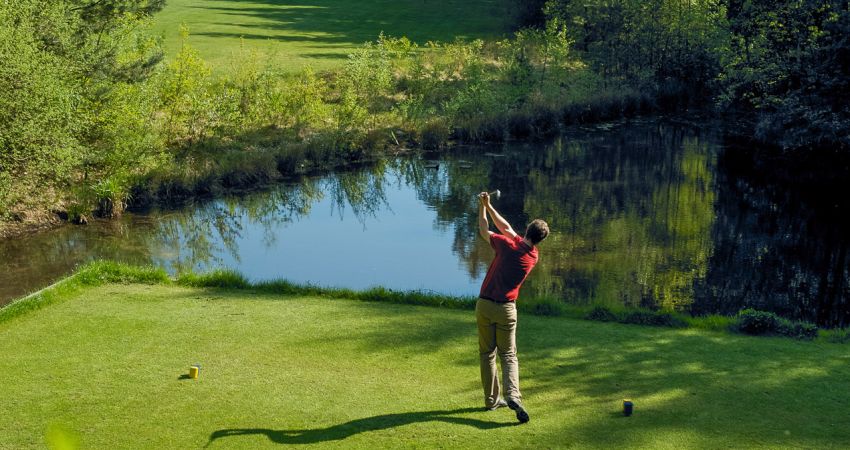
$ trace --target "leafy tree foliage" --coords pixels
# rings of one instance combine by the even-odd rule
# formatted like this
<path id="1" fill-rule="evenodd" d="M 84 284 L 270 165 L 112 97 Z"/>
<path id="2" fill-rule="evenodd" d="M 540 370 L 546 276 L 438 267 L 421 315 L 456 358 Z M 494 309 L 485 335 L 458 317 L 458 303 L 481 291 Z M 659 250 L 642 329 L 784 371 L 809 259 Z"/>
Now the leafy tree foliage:
<path id="1" fill-rule="evenodd" d="M 147 18 L 163 7 L 163 0 L 22 0 L 0 3 L 0 98 L 0 213 L 6 219 L 26 214 L 29 201 L 48 203 L 61 199 L 59 193 L 70 188 L 93 192 L 97 182 L 109 179 L 119 204 L 130 173 L 142 167 L 156 147 L 149 123 L 153 105 L 138 82 L 147 78 L 162 56 L 157 43 L 140 32 Z"/>
<path id="2" fill-rule="evenodd" d="M 720 99 L 727 104 L 745 111 L 755 111 L 758 115 L 757 135 L 763 140 L 788 148 L 835 144 L 850 148 L 850 53 L 850 8 L 847 1 L 831 0 L 786 0 L 777 2 L 761 0 L 730 0 L 728 10 L 729 25 L 732 36 L 730 58 L 725 75 L 725 91 Z"/>
<path id="3" fill-rule="evenodd" d="M 651 91 L 686 104 L 690 101 L 702 100 L 712 95 L 714 82 L 721 70 L 721 57 L 725 45 L 725 8 L 719 0 L 550 0 L 546 5 L 547 16 L 563 22 L 576 47 L 598 72 L 608 78 L 623 79 L 635 84 L 642 89 Z"/>
<path id="4" fill-rule="evenodd" d="M 714 99 L 720 107 L 753 119 L 755 135 L 760 141 L 785 148 L 826 147 L 850 148 L 850 38 L 850 6 L 846 0 L 648 0 L 548 0 L 543 8 L 549 20 L 556 19 L 564 23 L 577 51 L 605 78 L 626 80 L 642 91 L 651 91 L 659 102 L 681 106 Z"/>
<path id="5" fill-rule="evenodd" d="M 850 15 L 847 1 L 683 0 L 540 0 L 518 3 L 512 12 L 536 27 L 517 32 L 514 38 L 495 42 L 429 43 L 422 47 L 408 40 L 385 37 L 356 51 L 334 74 L 314 74 L 310 69 L 289 78 L 248 59 L 231 77 L 214 78 L 210 69 L 187 44 L 164 66 L 159 43 L 145 32 L 150 17 L 163 7 L 163 0 L 24 0 L 0 4 L 0 220 L 23 219 L 33 210 L 59 209 L 81 217 L 93 210 L 107 216 L 120 212 L 130 196 L 155 171 L 211 181 L 213 172 L 235 172 L 224 167 L 231 158 L 214 158 L 208 150 L 253 150 L 231 153 L 238 166 L 259 168 L 265 159 L 277 158 L 277 168 L 303 166 L 301 158 L 315 161 L 332 156 L 356 160 L 400 137 L 432 149 L 450 139 L 486 141 L 555 135 L 561 123 L 614 118 L 656 104 L 677 107 L 718 103 L 756 118 L 756 133 L 762 140 L 788 147 L 840 145 L 848 149 L 850 73 Z M 264 136 L 244 145 L 237 143 L 239 135 Z"/>

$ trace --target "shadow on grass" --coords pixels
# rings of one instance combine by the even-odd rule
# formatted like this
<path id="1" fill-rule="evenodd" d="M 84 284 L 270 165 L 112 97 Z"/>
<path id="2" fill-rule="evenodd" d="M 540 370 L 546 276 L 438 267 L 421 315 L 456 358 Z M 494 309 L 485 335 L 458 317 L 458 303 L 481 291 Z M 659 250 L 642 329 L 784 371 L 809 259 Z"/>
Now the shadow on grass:
<path id="1" fill-rule="evenodd" d="M 235 22 L 245 29 L 265 30 L 275 35 L 271 36 L 261 33 L 200 32 L 192 34 L 222 37 L 286 41 L 306 41 L 330 43 L 359 43 L 374 40 L 381 31 L 393 36 L 406 35 L 415 41 L 425 42 L 429 40 L 452 41 L 457 37 L 478 38 L 502 33 L 508 31 L 510 21 L 504 19 L 510 10 L 507 2 L 473 4 L 474 14 L 469 14 L 470 3 L 463 1 L 424 2 L 413 7 L 409 5 L 396 5 L 387 1 L 369 3 L 338 1 L 317 2 L 313 0 L 292 1 L 262 0 L 250 7 L 233 2 L 219 2 L 215 4 L 191 7 L 221 16 L 229 16 L 233 21 L 214 25 L 233 26 Z M 280 36 L 278 32 L 294 32 L 298 36 Z M 467 32 L 462 34 L 458 33 L 458 28 Z"/>
<path id="2" fill-rule="evenodd" d="M 427 411 L 387 414 L 354 420 L 325 428 L 298 430 L 277 430 L 262 428 L 244 428 L 224 429 L 215 431 L 211 434 L 205 447 L 209 447 L 216 440 L 229 437 L 252 435 L 264 435 L 274 443 L 283 444 L 308 444 L 341 440 L 360 433 L 387 429 L 417 423 L 436 421 L 469 426 L 484 430 L 514 426 L 518 423 L 508 423 L 494 422 L 462 417 L 456 417 L 452 415 L 479 412 L 482 408 L 464 408 L 462 409 Z"/>
<path id="3" fill-rule="evenodd" d="M 812 343 L 728 335 L 707 335 L 642 327 L 527 318 L 521 318 L 520 361 L 526 363 L 521 379 L 533 381 L 534 386 L 522 390 L 533 406 L 535 398 L 546 396 L 570 407 L 585 407 L 589 404 L 608 405 L 610 412 L 585 420 L 569 429 L 569 434 L 579 441 L 599 447 L 642 446 L 658 445 L 653 436 L 685 436 L 695 446 L 726 446 L 717 442 L 731 437 L 758 446 L 828 448 L 846 439 L 850 417 L 843 413 L 850 398 L 847 382 L 850 352 L 840 347 L 818 346 Z M 621 407 L 623 397 L 635 400 L 635 417 L 623 418 Z M 542 446 L 560 442 L 562 431 L 539 437 Z"/>
<path id="4" fill-rule="evenodd" d="M 304 53 L 300 54 L 301 57 L 306 58 L 318 59 L 341 60 L 348 60 L 348 54 L 343 52 L 339 52 L 337 53 Z"/>

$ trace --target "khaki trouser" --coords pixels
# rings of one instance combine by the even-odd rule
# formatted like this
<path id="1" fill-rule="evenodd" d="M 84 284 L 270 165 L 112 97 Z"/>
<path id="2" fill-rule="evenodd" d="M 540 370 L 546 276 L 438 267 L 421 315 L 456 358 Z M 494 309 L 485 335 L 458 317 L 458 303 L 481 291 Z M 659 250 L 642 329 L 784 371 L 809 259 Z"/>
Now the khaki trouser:
<path id="1" fill-rule="evenodd" d="M 501 360 L 502 374 L 504 385 L 504 399 L 521 400 L 518 377 L 518 361 L 516 355 L 516 331 L 517 317 L 516 306 L 514 302 L 504 303 L 497 303 L 479 298 L 476 305 L 476 313 L 479 341 L 481 379 L 484 391 L 485 405 L 489 409 L 497 403 L 502 395 L 496 365 L 496 357 L 497 351 Z"/>

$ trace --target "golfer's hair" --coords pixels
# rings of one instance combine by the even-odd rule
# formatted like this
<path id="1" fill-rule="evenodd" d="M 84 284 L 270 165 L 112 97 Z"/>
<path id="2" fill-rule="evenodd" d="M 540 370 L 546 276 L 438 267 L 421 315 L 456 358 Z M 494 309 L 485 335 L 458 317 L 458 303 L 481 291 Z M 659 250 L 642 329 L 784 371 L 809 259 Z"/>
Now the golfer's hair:
<path id="1" fill-rule="evenodd" d="M 544 240 L 549 234 L 549 229 L 548 224 L 544 221 L 540 219 L 536 219 L 528 225 L 526 230 L 525 237 L 535 245 Z"/>

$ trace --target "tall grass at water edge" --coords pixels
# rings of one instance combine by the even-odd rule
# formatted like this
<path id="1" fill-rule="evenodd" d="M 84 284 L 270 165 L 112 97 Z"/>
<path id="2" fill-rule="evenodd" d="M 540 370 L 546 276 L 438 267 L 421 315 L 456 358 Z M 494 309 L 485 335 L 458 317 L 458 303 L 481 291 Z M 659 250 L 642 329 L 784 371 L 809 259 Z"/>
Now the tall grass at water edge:
<path id="1" fill-rule="evenodd" d="M 171 104 L 161 126 L 168 148 L 175 149 L 173 161 L 138 178 L 131 188 L 130 205 L 140 205 L 250 188 L 313 169 L 331 167 L 379 158 L 389 150 L 399 151 L 414 148 L 439 149 L 453 142 L 496 142 L 511 139 L 537 139 L 555 135 L 564 124 L 609 120 L 655 109 L 651 94 L 641 94 L 623 84 L 601 79 L 569 54 L 569 42 L 559 30 L 519 32 L 515 39 L 487 43 L 483 41 L 434 43 L 421 47 L 407 39 L 382 36 L 354 52 L 340 69 L 317 74 L 309 67 L 295 74 L 278 71 L 255 53 L 245 53 L 233 74 L 216 78 L 188 44 L 155 82 L 162 87 L 163 105 Z"/>
<path id="2" fill-rule="evenodd" d="M 221 269 L 203 273 L 186 272 L 172 279 L 162 268 L 133 266 L 109 261 L 97 261 L 85 265 L 73 275 L 51 286 L 11 303 L 0 310 L 0 323 L 26 313 L 60 301 L 87 287 L 110 283 L 173 284 L 190 287 L 254 291 L 260 293 L 284 296 L 307 296 L 414 305 L 471 310 L 475 308 L 475 298 L 454 296 L 422 291 L 400 291 L 379 287 L 362 290 L 324 287 L 308 284 L 297 284 L 283 279 L 266 281 L 251 282 L 243 275 L 233 270 Z M 539 316 L 558 317 L 638 325 L 697 329 L 715 332 L 731 332 L 756 335 L 782 336 L 836 343 L 850 342 L 850 329 L 819 329 L 811 324 L 779 318 L 767 312 L 746 310 L 734 317 L 714 315 L 695 317 L 675 312 L 628 308 L 613 308 L 595 305 L 569 305 L 556 298 L 523 299 L 516 304 L 519 312 Z M 760 323 L 774 323 L 778 326 L 754 329 L 754 320 Z"/>

